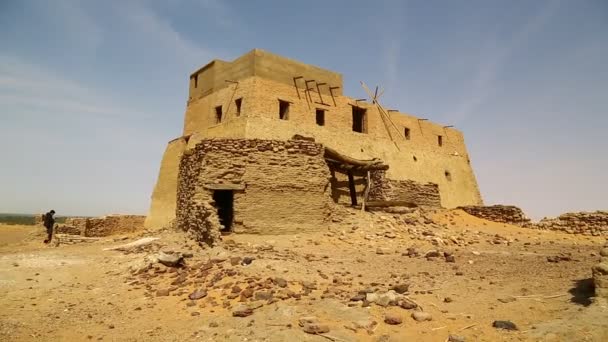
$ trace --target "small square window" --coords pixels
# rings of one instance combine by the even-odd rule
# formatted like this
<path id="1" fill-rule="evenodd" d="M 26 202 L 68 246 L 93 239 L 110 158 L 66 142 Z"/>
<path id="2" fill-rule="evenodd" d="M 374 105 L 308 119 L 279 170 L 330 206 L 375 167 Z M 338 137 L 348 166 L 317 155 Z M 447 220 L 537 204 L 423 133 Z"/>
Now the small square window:
<path id="1" fill-rule="evenodd" d="M 406 140 L 410 140 L 410 129 L 408 127 L 404 127 L 404 136 Z"/>
<path id="2" fill-rule="evenodd" d="M 218 124 L 222 122 L 222 106 L 217 106 L 215 109 L 216 119 L 216 123 L 218 123 Z"/>
<path id="3" fill-rule="evenodd" d="M 443 146 L 443 137 L 440 135 L 438 135 L 438 140 L 437 138 L 438 146 Z"/>
<path id="4" fill-rule="evenodd" d="M 242 98 L 240 98 L 235 100 L 236 112 L 236 116 L 240 116 L 241 112 L 241 110 Z"/>
<path id="5" fill-rule="evenodd" d="M 282 120 L 288 120 L 289 113 L 289 109 L 290 103 L 286 101 L 279 100 L 279 118 Z"/>
<path id="6" fill-rule="evenodd" d="M 321 109 L 316 109 L 316 124 L 320 126 L 324 126 L 325 124 L 325 110 Z"/>

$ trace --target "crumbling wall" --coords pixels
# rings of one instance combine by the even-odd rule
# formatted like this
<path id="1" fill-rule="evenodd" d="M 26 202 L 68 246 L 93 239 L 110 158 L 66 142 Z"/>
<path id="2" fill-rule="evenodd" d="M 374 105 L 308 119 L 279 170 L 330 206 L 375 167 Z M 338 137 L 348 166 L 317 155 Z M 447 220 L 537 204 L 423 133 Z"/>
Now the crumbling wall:
<path id="1" fill-rule="evenodd" d="M 330 214 L 331 206 L 329 183 L 329 170 L 323 158 L 323 147 L 311 141 L 302 140 L 277 141 L 253 139 L 214 139 L 201 141 L 194 149 L 185 153 L 180 166 L 176 223 L 181 229 L 193 232 L 200 242 L 218 241 L 220 225 L 212 199 L 214 188 L 225 187 L 239 190 L 234 190 L 234 232 L 240 232 L 274 234 L 289 233 L 296 233 L 303 230 L 318 230 L 323 228 Z"/>
<path id="2" fill-rule="evenodd" d="M 561 215 L 556 218 L 543 218 L 540 222 L 527 226 L 530 228 L 548 230 L 554 230 L 561 231 L 572 234 L 579 234 L 597 236 L 608 236 L 608 211 L 596 211 L 594 212 L 586 212 L 566 213 Z"/>
<path id="3" fill-rule="evenodd" d="M 386 171 L 381 170 L 371 172 L 372 186 L 370 189 L 370 200 L 393 201 L 406 201 L 420 206 L 431 207 L 441 207 L 441 201 L 439 189 L 437 184 L 429 183 L 421 183 L 411 180 L 393 180 L 386 177 Z"/>
<path id="4" fill-rule="evenodd" d="M 84 231 L 84 236 L 89 237 L 97 237 L 136 232 L 143 229 L 144 225 L 145 216 L 135 215 L 110 215 L 102 217 L 86 219 L 86 227 Z"/>
<path id="5" fill-rule="evenodd" d="M 509 205 L 494 205 L 490 206 L 467 206 L 457 207 L 471 215 L 491 221 L 504 223 L 521 226 L 525 226 L 529 224 L 530 220 L 519 207 Z"/>

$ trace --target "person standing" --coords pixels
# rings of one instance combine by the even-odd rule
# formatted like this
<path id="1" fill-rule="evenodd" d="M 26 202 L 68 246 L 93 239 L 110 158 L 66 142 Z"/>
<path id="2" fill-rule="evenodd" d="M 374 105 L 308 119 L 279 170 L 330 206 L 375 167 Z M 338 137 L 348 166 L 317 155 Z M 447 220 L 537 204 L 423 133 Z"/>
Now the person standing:
<path id="1" fill-rule="evenodd" d="M 44 226 L 46 229 L 48 237 L 44 241 L 44 243 L 50 243 L 52 238 L 54 225 L 55 224 L 55 220 L 53 216 L 56 212 L 54 210 L 50 210 L 50 211 L 45 214 L 44 213 L 43 222 Z"/>

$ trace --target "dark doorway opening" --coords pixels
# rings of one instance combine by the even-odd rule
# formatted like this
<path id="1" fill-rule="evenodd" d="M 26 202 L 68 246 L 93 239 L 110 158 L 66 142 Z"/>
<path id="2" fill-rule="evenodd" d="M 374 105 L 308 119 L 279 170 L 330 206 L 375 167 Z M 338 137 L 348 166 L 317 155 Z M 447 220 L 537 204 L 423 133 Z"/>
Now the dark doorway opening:
<path id="1" fill-rule="evenodd" d="M 367 133 L 366 113 L 365 109 L 353 106 L 352 109 L 352 130 L 355 132 L 363 133 Z"/>
<path id="2" fill-rule="evenodd" d="M 234 195 L 232 190 L 216 190 L 213 194 L 213 200 L 214 200 L 220 222 L 223 225 L 222 232 L 230 232 L 232 231 L 234 212 L 233 204 L 234 202 Z"/>

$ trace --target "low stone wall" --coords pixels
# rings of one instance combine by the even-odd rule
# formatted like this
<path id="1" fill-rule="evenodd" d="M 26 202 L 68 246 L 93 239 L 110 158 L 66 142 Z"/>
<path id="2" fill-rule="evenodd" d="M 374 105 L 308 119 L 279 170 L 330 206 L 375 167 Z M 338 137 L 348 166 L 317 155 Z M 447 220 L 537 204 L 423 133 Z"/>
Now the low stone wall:
<path id="1" fill-rule="evenodd" d="M 135 232 L 143 229 L 145 218 L 145 216 L 135 215 L 110 215 L 98 218 L 91 218 L 87 219 L 86 228 L 84 231 L 84 236 L 89 237 L 97 237 L 129 233 Z"/>
<path id="2" fill-rule="evenodd" d="M 473 216 L 474 216 L 491 221 L 521 226 L 526 226 L 530 224 L 530 220 L 519 207 L 509 205 L 495 205 L 491 206 L 462 206 L 458 208 Z"/>
<path id="3" fill-rule="evenodd" d="M 433 183 L 421 183 L 411 180 L 394 180 L 386 178 L 385 171 L 381 170 L 371 172 L 372 184 L 369 196 L 370 200 L 389 201 L 405 201 L 413 203 L 419 206 L 437 208 L 441 207 L 441 200 L 438 185 Z"/>
<path id="4" fill-rule="evenodd" d="M 561 231 L 572 234 L 579 234 L 597 236 L 608 236 L 608 211 L 597 211 L 593 212 L 586 212 L 566 213 L 554 218 L 543 218 L 540 222 L 527 226 L 530 228 L 548 230 L 554 230 Z"/>
<path id="5" fill-rule="evenodd" d="M 143 229 L 145 216 L 135 215 L 108 215 L 102 217 L 94 218 L 74 217 L 66 219 L 65 224 L 60 224 L 56 225 L 55 232 L 60 234 L 79 235 L 87 237 L 98 237 L 121 234 L 130 233 Z"/>
<path id="6" fill-rule="evenodd" d="M 323 147 L 315 142 L 302 139 L 283 141 L 252 139 L 208 139 L 200 142 L 192 149 L 185 152 L 180 163 L 177 197 L 176 227 L 191 232 L 196 240 L 203 243 L 213 244 L 219 240 L 222 227 L 213 200 L 214 189 L 234 189 L 234 215 L 232 230 L 236 232 L 271 234 L 297 233 L 301 231 L 321 230 L 329 220 L 332 206 L 329 183 L 330 177 L 329 169 L 323 157 Z"/>

